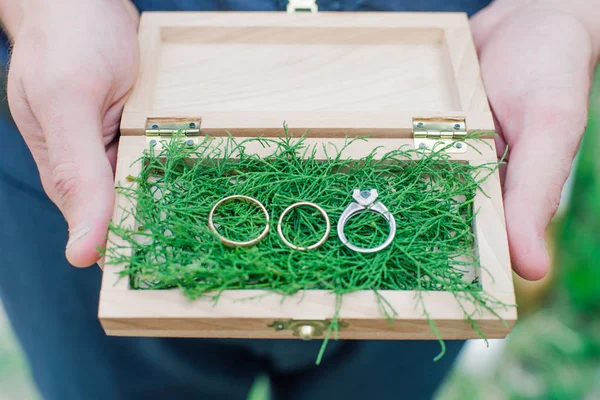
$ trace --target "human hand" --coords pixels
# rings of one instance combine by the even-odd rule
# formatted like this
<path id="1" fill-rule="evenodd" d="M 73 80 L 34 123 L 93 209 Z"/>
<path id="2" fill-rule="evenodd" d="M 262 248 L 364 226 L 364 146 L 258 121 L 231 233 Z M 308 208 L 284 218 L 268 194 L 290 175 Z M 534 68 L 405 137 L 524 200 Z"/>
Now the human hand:
<path id="1" fill-rule="evenodd" d="M 586 2 L 563 2 L 571 10 L 565 11 L 553 1 L 497 1 L 472 18 L 472 28 L 480 59 L 482 75 L 499 131 L 497 146 L 500 154 L 508 144 L 509 152 L 506 169 L 502 171 L 506 220 L 513 268 L 523 278 L 534 280 L 544 277 L 549 269 L 549 260 L 545 240 L 545 231 L 560 202 L 562 188 L 568 176 L 587 122 L 588 98 L 597 57 L 597 41 L 584 19 L 569 11 L 579 11 L 598 14 L 599 4 L 594 5 Z"/>
<path id="2" fill-rule="evenodd" d="M 9 30 L 14 42 L 8 78 L 8 99 L 11 113 L 37 164 L 45 191 L 65 216 L 69 226 L 69 240 L 66 250 L 66 256 L 71 264 L 82 267 L 91 265 L 98 260 L 97 249 L 105 244 L 107 228 L 114 206 L 113 172 L 116 156 L 117 136 L 122 109 L 137 77 L 139 62 L 137 35 L 138 12 L 127 0 L 84 1 L 78 0 L 65 0 L 50 2 L 34 0 L 20 4 L 18 29 Z"/>

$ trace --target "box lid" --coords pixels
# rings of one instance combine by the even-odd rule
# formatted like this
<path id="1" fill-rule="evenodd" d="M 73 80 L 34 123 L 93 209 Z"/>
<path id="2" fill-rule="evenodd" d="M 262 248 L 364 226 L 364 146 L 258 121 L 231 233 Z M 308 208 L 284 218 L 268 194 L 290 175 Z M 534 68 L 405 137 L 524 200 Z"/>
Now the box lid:
<path id="1" fill-rule="evenodd" d="M 494 123 L 480 75 L 477 57 L 466 15 L 461 13 L 285 13 L 224 12 L 169 13 L 143 13 L 140 25 L 141 69 L 138 81 L 125 107 L 121 125 L 122 135 L 144 135 L 148 119 L 183 117 L 201 121 L 201 132 L 220 136 L 227 130 L 236 135 L 271 134 L 280 133 L 285 120 L 293 133 L 311 129 L 312 134 L 324 137 L 339 134 L 409 135 L 413 129 L 413 117 L 457 117 L 467 119 L 467 130 L 494 130 Z"/>

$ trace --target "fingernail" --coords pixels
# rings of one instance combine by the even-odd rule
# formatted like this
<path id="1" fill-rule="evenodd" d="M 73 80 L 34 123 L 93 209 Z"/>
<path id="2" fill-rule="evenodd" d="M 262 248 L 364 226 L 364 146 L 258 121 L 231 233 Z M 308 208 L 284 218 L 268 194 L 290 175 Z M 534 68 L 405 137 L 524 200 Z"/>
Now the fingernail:
<path id="1" fill-rule="evenodd" d="M 77 228 L 69 232 L 69 239 L 66 246 L 66 249 L 68 249 L 72 246 L 78 242 L 83 238 L 89 233 L 91 229 L 89 224 L 88 223 L 84 223 Z"/>

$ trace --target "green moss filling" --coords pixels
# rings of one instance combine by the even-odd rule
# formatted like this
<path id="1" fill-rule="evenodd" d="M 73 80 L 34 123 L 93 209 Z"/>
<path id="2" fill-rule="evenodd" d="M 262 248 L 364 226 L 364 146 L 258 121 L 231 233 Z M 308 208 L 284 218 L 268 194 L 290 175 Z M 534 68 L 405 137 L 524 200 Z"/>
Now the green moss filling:
<path id="1" fill-rule="evenodd" d="M 377 293 L 382 314 L 392 319 L 396 312 L 379 291 L 388 290 L 451 291 L 460 302 L 470 301 L 487 310 L 502 306 L 483 292 L 473 271 L 481 268 L 474 250 L 476 240 L 471 228 L 475 215 L 473 201 L 481 183 L 498 168 L 499 162 L 476 166 L 451 161 L 442 147 L 430 153 L 407 147 L 392 150 L 378 149 L 362 159 L 350 159 L 344 156 L 348 148 L 361 145 L 367 138 L 347 139 L 344 146 L 322 160 L 316 158 L 318 147 L 307 144 L 305 137 L 293 138 L 287 134 L 280 138 L 204 138 L 200 144 L 192 146 L 176 139 L 162 143 L 162 150 L 149 152 L 142 157 L 143 167 L 139 176 L 128 178 L 137 182 L 134 188 L 119 187 L 119 192 L 130 198 L 138 206 L 127 211 L 135 216 L 136 227 L 114 222 L 109 229 L 134 250 L 129 258 L 116 251 L 109 255 L 113 263 L 127 264 L 122 274 L 130 277 L 133 288 L 151 290 L 179 287 L 191 300 L 206 295 L 216 300 L 221 291 L 235 289 L 263 289 L 287 295 L 306 290 L 327 290 L 339 296 L 338 311 L 344 294 L 362 290 L 372 290 Z M 397 232 L 392 245 L 377 254 L 361 254 L 347 249 L 336 237 L 337 219 L 352 199 L 353 188 L 378 189 L 379 199 L 396 216 Z M 239 194 L 254 197 L 265 205 L 271 216 L 271 230 L 267 237 L 257 245 L 247 248 L 226 248 L 208 227 L 208 213 L 215 203 L 224 197 Z M 287 206 L 300 201 L 314 202 L 327 211 L 332 223 L 331 235 L 322 247 L 310 251 L 296 251 L 286 246 L 277 235 L 276 226 L 280 215 Z M 264 216 L 260 210 L 245 202 L 234 202 L 223 205 L 214 215 L 221 234 L 232 240 L 244 241 L 256 237 L 264 227 Z M 315 209 L 302 207 L 284 219 L 283 232 L 296 245 L 306 246 L 318 241 L 325 231 L 324 219 Z M 385 220 L 375 213 L 364 213 L 350 220 L 345 230 L 348 239 L 358 245 L 371 247 L 384 241 L 389 229 Z M 246 152 L 247 145 L 255 141 L 272 150 L 266 158 Z M 479 331 L 471 316 L 465 312 L 465 317 Z M 471 134 L 464 145 L 479 139 Z M 329 331 L 336 331 L 336 318 Z M 437 335 L 435 324 L 431 321 L 432 330 Z"/>

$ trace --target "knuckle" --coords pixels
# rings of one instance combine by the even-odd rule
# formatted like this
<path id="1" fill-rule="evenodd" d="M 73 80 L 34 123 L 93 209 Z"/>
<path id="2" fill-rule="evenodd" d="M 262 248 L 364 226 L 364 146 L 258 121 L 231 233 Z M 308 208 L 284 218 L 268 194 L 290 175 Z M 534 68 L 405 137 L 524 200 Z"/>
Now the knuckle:
<path id="1" fill-rule="evenodd" d="M 60 206 L 67 206 L 71 200 L 77 195 L 80 188 L 81 177 L 79 173 L 79 169 L 75 163 L 66 162 L 57 164 L 52 170 L 52 180 L 55 196 L 55 202 Z"/>

